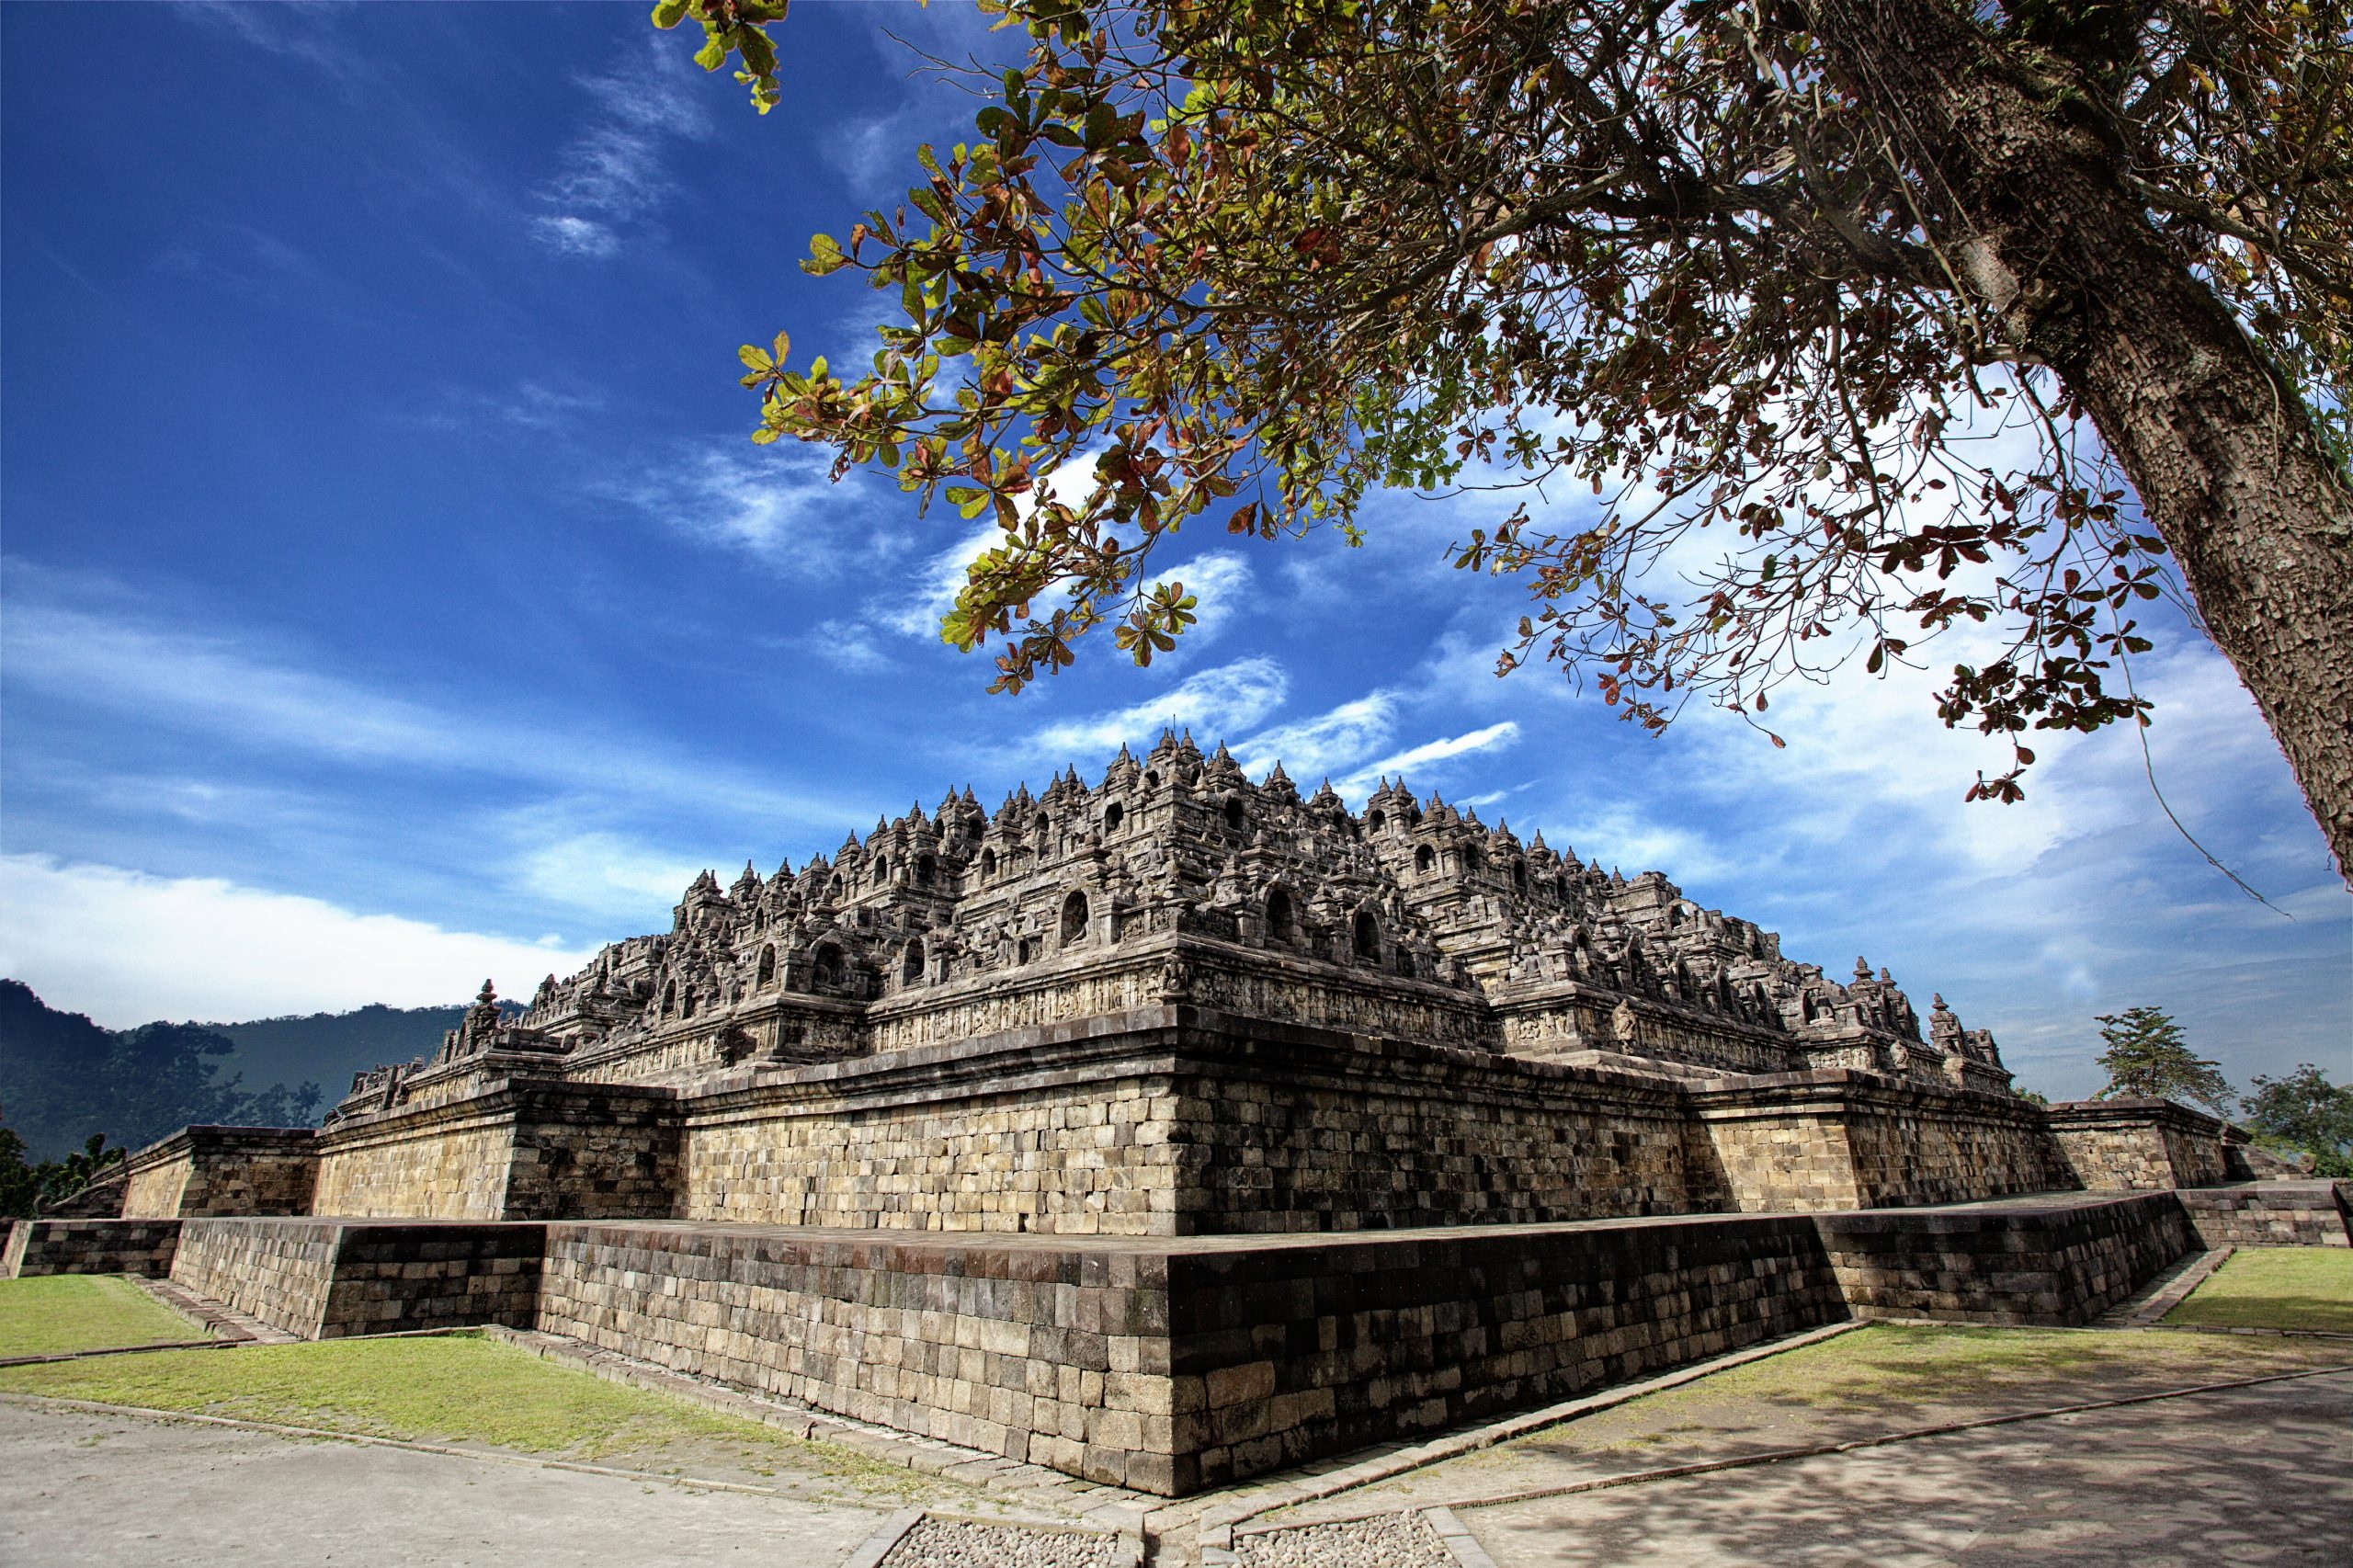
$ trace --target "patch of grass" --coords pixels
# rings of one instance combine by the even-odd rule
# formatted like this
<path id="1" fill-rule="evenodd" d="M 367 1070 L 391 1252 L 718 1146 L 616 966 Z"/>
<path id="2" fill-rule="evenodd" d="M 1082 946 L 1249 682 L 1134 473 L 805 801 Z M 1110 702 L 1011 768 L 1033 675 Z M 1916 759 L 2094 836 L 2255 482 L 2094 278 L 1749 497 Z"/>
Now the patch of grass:
<path id="1" fill-rule="evenodd" d="M 2300 1329 L 2353 1333 L 2353 1249 L 2312 1247 L 2268 1248 L 2240 1248 L 2165 1317 L 2165 1323 L 2215 1326 Z"/>
<path id="2" fill-rule="evenodd" d="M 2204 1336 L 1946 1326 L 1877 1324 L 1726 1370 L 1566 1426 L 1532 1434 L 1504 1447 L 1643 1445 L 1698 1432 L 1858 1417 L 1902 1425 L 1965 1408 L 1983 1411 L 2095 1400 L 2117 1393 L 2288 1370 L 2314 1361 L 2313 1343 L 2222 1341 Z"/>
<path id="3" fill-rule="evenodd" d="M 213 1351 L 162 1352 L 120 1358 L 0 1369 L 0 1391 L 284 1424 L 366 1436 L 487 1446 L 567 1459 L 602 1460 L 627 1454 L 633 1468 L 679 1468 L 676 1453 L 699 1460 L 722 1449 L 731 1464 L 752 1470 L 813 1469 L 878 1490 L 900 1489 L 909 1473 L 835 1446 L 798 1440 L 750 1421 L 545 1362 L 517 1348 L 474 1335 L 330 1341 Z"/>
<path id="4" fill-rule="evenodd" d="M 207 1332 L 153 1299 L 124 1277 L 95 1275 L 57 1275 L 0 1280 L 0 1358 L 207 1339 Z"/>

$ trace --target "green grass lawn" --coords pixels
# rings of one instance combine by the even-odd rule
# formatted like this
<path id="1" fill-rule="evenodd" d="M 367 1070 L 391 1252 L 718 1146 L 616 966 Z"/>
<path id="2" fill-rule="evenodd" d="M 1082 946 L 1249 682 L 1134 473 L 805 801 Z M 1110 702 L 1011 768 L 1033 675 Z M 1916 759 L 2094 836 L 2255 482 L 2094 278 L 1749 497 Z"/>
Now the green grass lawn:
<path id="1" fill-rule="evenodd" d="M 126 1278 L 115 1276 L 57 1275 L 0 1280 L 0 1358 L 204 1339 L 207 1332 L 153 1299 Z"/>
<path id="2" fill-rule="evenodd" d="M 799 1440 L 754 1422 L 542 1361 L 516 1347 L 473 1335 L 429 1337 L 341 1340 L 210 1351 L 183 1351 L 0 1369 L 0 1391 L 268 1422 L 358 1435 L 499 1448 L 540 1455 L 701 1475 L 747 1474 L 768 1478 L 786 1469 L 871 1492 L 949 1487 L 832 1445 Z"/>
<path id="3" fill-rule="evenodd" d="M 2298 1329 L 2353 1333 L 2353 1248 L 2240 1248 L 2165 1318 L 2165 1323 L 2212 1326 Z"/>

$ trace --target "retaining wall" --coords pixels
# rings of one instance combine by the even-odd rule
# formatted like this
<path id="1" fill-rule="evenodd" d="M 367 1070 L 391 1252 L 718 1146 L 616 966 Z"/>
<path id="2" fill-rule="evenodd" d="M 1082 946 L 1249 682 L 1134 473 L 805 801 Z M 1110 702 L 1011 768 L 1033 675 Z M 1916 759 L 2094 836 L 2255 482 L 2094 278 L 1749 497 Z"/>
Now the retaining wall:
<path id="1" fill-rule="evenodd" d="M 545 1230 L 538 1224 L 392 1223 L 283 1219 L 204 1219 L 186 1221 L 170 1276 L 175 1281 L 290 1333 L 312 1338 L 493 1324 L 529 1328 L 535 1319 Z"/>
<path id="2" fill-rule="evenodd" d="M 2165 1100 L 2120 1098 L 2057 1104 L 2045 1108 L 2045 1120 L 2078 1185 L 2090 1191 L 2127 1191 L 2201 1187 L 2225 1182 L 2231 1176 L 2230 1147 L 2245 1141 L 2245 1135 L 2220 1119 Z"/>
<path id="3" fill-rule="evenodd" d="M 2309 1180 L 2250 1182 L 2182 1190 L 2177 1194 L 2203 1246 L 2353 1246 L 2353 1182 Z"/>
<path id="4" fill-rule="evenodd" d="M 1830 1069 L 1694 1087 L 1688 1102 L 1722 1172 L 1722 1207 L 1745 1212 L 1817 1212 L 1865 1208 L 1943 1204 L 2070 1188 L 2078 1185 L 2046 1129 L 2039 1108 L 2007 1095 L 1928 1086 L 1863 1072 Z"/>
<path id="5" fill-rule="evenodd" d="M 310 1212 L 318 1169 L 313 1130 L 209 1126 L 190 1126 L 130 1156 L 127 1188 L 119 1211 L 124 1218 L 171 1218 L 223 1215 L 297 1215 Z"/>
<path id="6" fill-rule="evenodd" d="M 340 1122 L 319 1134 L 320 1171 L 312 1211 L 323 1216 L 466 1220 L 665 1217 L 674 1211 L 678 1187 L 677 1096 L 666 1090 L 512 1077 L 481 1094 L 426 1108 L 372 1114 Z"/>
<path id="7" fill-rule="evenodd" d="M 2160 1269 L 2199 1245 L 2176 1193 L 2152 1193 L 1973 1204 L 1925 1211 L 1867 1210 L 1814 1217 L 1844 1297 L 1859 1317 L 1913 1317 L 1999 1324 L 2082 1324 L 2120 1301 Z"/>
<path id="8" fill-rule="evenodd" d="M 131 1274 L 160 1278 L 171 1271 L 181 1225 L 177 1220 L 129 1221 L 108 1218 L 16 1220 L 9 1230 L 4 1256 L 0 1256 L 0 1277 L 8 1278 L 65 1273 Z"/>

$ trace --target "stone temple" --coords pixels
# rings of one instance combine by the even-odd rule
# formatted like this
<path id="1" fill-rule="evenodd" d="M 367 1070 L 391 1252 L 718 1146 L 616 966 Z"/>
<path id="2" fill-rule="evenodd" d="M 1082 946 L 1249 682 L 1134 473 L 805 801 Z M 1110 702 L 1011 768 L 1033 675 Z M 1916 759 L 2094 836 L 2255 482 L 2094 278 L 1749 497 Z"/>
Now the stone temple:
<path id="1" fill-rule="evenodd" d="M 967 789 L 797 867 L 695 880 L 665 931 L 610 944 L 579 974 L 543 980 L 519 1017 L 483 994 L 432 1058 L 364 1073 L 319 1131 L 192 1128 L 137 1155 L 113 1187 L 11 1236 L 10 1267 L 145 1270 L 306 1335 L 500 1323 L 1108 1483 L 1175 1494 L 1577 1392 L 1853 1314 L 2080 1324 L 2125 1297 L 2200 1239 L 2346 1241 L 2339 1196 L 2320 1184 L 2256 1184 L 2236 1130 L 2162 1101 L 2043 1107 L 2014 1094 L 1993 1038 L 1859 961 L 1842 977 L 1783 954 L 1777 935 L 1693 902 L 1655 870 L 1630 878 L 1386 781 L 1360 811 L 1169 733 L 1088 785 L 1074 771 L 986 811 Z"/>

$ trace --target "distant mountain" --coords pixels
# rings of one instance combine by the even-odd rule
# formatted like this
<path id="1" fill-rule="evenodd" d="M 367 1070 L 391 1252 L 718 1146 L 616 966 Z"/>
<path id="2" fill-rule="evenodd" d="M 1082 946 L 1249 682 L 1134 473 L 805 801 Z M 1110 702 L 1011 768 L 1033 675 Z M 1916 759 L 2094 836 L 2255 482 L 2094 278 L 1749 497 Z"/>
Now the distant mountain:
<path id="1" fill-rule="evenodd" d="M 0 980 L 0 1119 L 21 1136 L 33 1161 L 57 1159 L 99 1132 L 116 1146 L 140 1147 L 188 1124 L 303 1125 L 315 1118 L 324 1100 L 315 1078 L 290 1087 L 284 1079 L 249 1089 L 239 1072 L 220 1075 L 238 1049 L 229 1036 L 203 1025 L 157 1022 L 121 1031 L 103 1029 L 85 1016 L 51 1009 L 20 981 Z"/>
<path id="2" fill-rule="evenodd" d="M 429 1057 L 440 1048 L 445 1032 L 457 1028 L 466 1008 L 464 1003 L 435 1007 L 397 1008 L 373 1004 L 347 1013 L 281 1017 L 240 1022 L 213 1022 L 200 1026 L 233 1040 L 235 1049 L 227 1064 L 255 1082 L 311 1080 L 322 1085 L 330 1106 L 347 1093 L 354 1074 L 377 1066 Z M 501 1006 L 511 1015 L 522 1012 L 521 1005 L 507 1001 Z"/>

